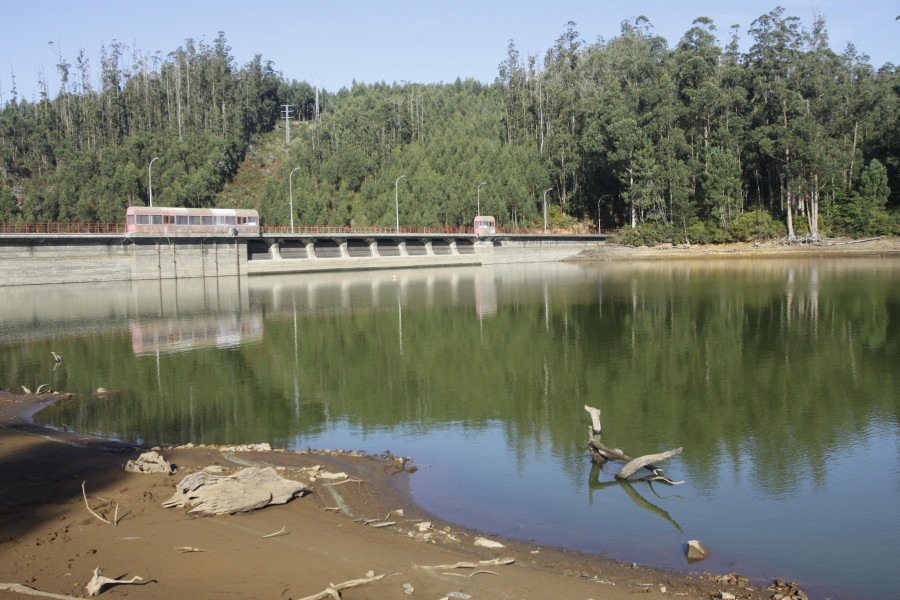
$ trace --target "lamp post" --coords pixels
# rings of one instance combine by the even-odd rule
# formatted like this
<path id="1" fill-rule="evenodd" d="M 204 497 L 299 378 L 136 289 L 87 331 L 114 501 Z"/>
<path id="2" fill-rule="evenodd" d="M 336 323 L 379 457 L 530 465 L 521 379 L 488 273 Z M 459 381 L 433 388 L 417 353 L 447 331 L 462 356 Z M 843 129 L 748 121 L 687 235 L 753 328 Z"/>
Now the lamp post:
<path id="1" fill-rule="evenodd" d="M 395 184 L 395 207 L 396 223 L 397 233 L 400 234 L 399 225 L 399 213 L 398 190 L 398 186 L 399 180 L 407 176 L 401 175 L 396 179 Z"/>
<path id="2" fill-rule="evenodd" d="M 600 209 L 600 205 L 603 199 L 609 197 L 609 195 L 604 195 L 599 198 L 597 203 L 598 217 L 598 235 L 600 234 L 601 230 L 601 222 Z"/>
<path id="3" fill-rule="evenodd" d="M 300 167 L 296 167 L 290 172 L 289 177 L 289 201 L 290 213 L 291 233 L 294 234 L 294 218 L 292 198 L 292 178 L 293 172 L 300 169 Z"/>
<path id="4" fill-rule="evenodd" d="M 152 182 L 152 165 L 159 157 L 154 157 L 150 162 L 148 169 L 148 176 L 149 198 L 149 206 L 153 207 Z"/>
<path id="5" fill-rule="evenodd" d="M 476 217 L 481 215 L 480 206 L 480 187 L 486 184 L 486 182 L 481 182 L 478 186 L 477 191 L 478 195 L 477 206 L 477 213 Z"/>
<path id="6" fill-rule="evenodd" d="M 544 224 L 544 232 L 546 235 L 547 229 L 547 207 L 546 194 L 555 188 L 550 188 L 545 190 L 543 196 L 543 202 Z"/>

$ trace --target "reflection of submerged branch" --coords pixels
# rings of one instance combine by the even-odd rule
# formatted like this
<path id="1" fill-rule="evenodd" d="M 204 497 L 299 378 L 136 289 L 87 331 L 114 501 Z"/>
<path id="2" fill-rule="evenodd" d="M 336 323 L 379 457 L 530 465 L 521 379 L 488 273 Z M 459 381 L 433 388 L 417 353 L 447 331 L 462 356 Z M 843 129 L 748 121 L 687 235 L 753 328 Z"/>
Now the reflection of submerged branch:
<path id="1" fill-rule="evenodd" d="M 619 479 L 603 482 L 599 482 L 600 465 L 595 463 L 592 466 L 588 482 L 590 493 L 589 501 L 593 504 L 593 491 L 610 487 L 618 486 L 625 490 L 631 499 L 638 507 L 648 511 L 661 517 L 672 524 L 679 532 L 683 531 L 681 525 L 670 516 L 668 512 L 650 502 L 640 495 L 631 482 L 623 479 Z M 656 493 L 652 486 L 652 481 L 647 480 L 648 486 L 655 495 Z"/>
<path id="2" fill-rule="evenodd" d="M 610 448 L 606 446 L 598 439 L 602 432 L 599 409 L 585 405 L 584 407 L 591 417 L 592 423 L 589 429 L 589 438 L 588 447 L 593 462 L 602 465 L 611 460 L 626 463 L 615 476 L 618 479 L 624 480 L 642 469 L 647 469 L 653 473 L 653 477 L 641 479 L 645 481 L 662 481 L 671 485 L 676 485 L 684 482 L 676 482 L 663 475 L 663 470 L 652 463 L 668 459 L 681 453 L 682 447 L 662 453 L 641 456 L 637 458 L 633 458 L 617 448 Z"/>
<path id="3" fill-rule="evenodd" d="M 593 464 L 589 478 L 590 502 L 593 503 L 593 490 L 618 485 L 622 487 L 637 506 L 661 517 L 668 521 L 681 531 L 681 526 L 664 510 L 648 501 L 635 490 L 631 483 L 638 481 L 646 482 L 653 494 L 662 499 L 653 488 L 652 482 L 661 481 L 670 485 L 676 485 L 684 482 L 676 482 L 663 475 L 663 470 L 654 464 L 681 453 L 682 447 L 670 451 L 633 458 L 617 448 L 609 448 L 599 441 L 602 429 L 599 409 L 584 405 L 591 418 L 588 448 L 590 452 Z M 615 480 L 601 483 L 598 478 L 602 465 L 611 460 L 626 463 L 615 476 Z M 653 474 L 629 481 L 628 478 L 644 468 Z"/>

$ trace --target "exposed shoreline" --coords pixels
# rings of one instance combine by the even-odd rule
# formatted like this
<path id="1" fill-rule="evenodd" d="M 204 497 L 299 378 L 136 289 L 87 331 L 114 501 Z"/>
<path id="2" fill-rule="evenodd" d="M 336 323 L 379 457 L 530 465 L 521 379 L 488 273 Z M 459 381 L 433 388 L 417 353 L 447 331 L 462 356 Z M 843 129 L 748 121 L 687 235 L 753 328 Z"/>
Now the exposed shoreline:
<path id="1" fill-rule="evenodd" d="M 386 577 L 340 593 L 343 598 L 403 598 L 405 582 L 416 589 L 412 597 L 440 599 L 453 591 L 477 598 L 601 598 L 623 600 L 641 592 L 707 600 L 725 591 L 746 599 L 769 598 L 773 593 L 752 582 L 748 590 L 700 576 L 622 563 L 609 558 L 483 535 L 506 546 L 500 549 L 476 548 L 472 541 L 482 535 L 429 514 L 410 499 L 408 462 L 388 455 L 367 456 L 346 452 L 225 451 L 217 447 L 162 448 L 160 453 L 179 468 L 175 475 L 125 473 L 122 466 L 145 450 L 131 445 L 35 426 L 29 417 L 55 399 L 51 396 L 19 396 L 2 393 L 0 397 L 0 479 L 5 485 L 0 500 L 0 559 L 4 567 L 0 583 L 25 585 L 43 592 L 82 597 L 95 566 L 112 578 L 143 577 L 143 584 L 108 588 L 104 594 L 134 598 L 219 598 L 223 596 L 305 598 L 340 582 L 362 578 L 370 571 Z M 354 481 L 333 486 L 325 478 L 309 483 L 312 493 L 282 505 L 234 516 L 191 517 L 182 510 L 160 506 L 184 476 L 212 465 L 231 473 L 248 464 L 273 465 L 283 477 L 309 482 L 303 470 L 318 465 L 327 472 L 344 472 Z M 82 494 L 82 481 L 92 508 L 108 516 L 118 504 L 118 526 L 103 523 L 88 512 Z M 447 567 L 458 563 L 511 559 L 512 564 L 480 564 L 477 569 Z M 368 527 L 362 520 L 388 518 L 395 524 L 381 528 Z M 0 598 L 25 598 L 20 592 L 0 590 Z M 432 523 L 425 532 L 418 531 L 421 522 Z M 285 533 L 268 538 L 262 536 L 284 529 Z"/>
<path id="2" fill-rule="evenodd" d="M 789 244 L 772 241 L 706 245 L 694 244 L 689 246 L 681 245 L 662 244 L 653 247 L 606 244 L 594 249 L 586 250 L 568 259 L 567 262 L 582 262 L 620 260 L 645 260 L 731 258 L 805 258 L 850 256 L 855 257 L 866 256 L 877 257 L 900 256 L 900 237 L 878 237 L 864 240 L 839 239 L 829 240 L 819 244 Z"/>

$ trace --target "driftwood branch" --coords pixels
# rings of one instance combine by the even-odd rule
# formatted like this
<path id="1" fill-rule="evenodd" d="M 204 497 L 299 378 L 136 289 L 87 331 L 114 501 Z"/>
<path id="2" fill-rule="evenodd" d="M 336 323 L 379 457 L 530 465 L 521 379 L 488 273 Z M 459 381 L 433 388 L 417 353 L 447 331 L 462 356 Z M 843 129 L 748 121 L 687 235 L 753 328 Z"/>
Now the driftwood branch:
<path id="1" fill-rule="evenodd" d="M 117 525 L 118 509 L 118 503 L 116 506 L 116 510 L 114 518 L 114 521 L 110 521 L 101 516 L 92 509 L 89 504 L 86 494 L 85 486 L 86 482 L 83 482 L 82 485 L 83 496 L 87 510 L 94 516 L 101 521 L 108 524 L 115 526 Z"/>
<path id="2" fill-rule="evenodd" d="M 602 428 L 600 418 L 601 413 L 600 409 L 595 408 L 585 405 L 584 409 L 590 414 L 592 423 L 591 428 L 591 435 L 600 435 L 602 432 Z"/>
<path id="3" fill-rule="evenodd" d="M 434 565 L 430 566 L 418 565 L 414 568 L 425 570 L 447 570 L 460 568 L 471 569 L 475 569 L 480 566 L 493 565 L 511 565 L 515 563 L 515 559 L 511 557 L 505 558 L 498 558 L 473 562 L 464 561 L 451 564 Z"/>
<path id="4" fill-rule="evenodd" d="M 37 596 L 59 600 L 82 600 L 76 596 L 64 595 L 41 591 L 25 585 L 14 583 L 0 583 L 0 591 L 8 591 L 21 594 Z"/>
<path id="5" fill-rule="evenodd" d="M 680 447 L 666 452 L 656 454 L 646 455 L 632 460 L 622 467 L 622 469 L 614 476 L 618 479 L 626 479 L 638 471 L 644 468 L 649 468 L 652 463 L 668 459 L 681 453 L 684 448 Z M 658 475 L 659 469 L 651 469 Z"/>
<path id="6" fill-rule="evenodd" d="M 122 580 L 114 579 L 103 576 L 100 567 L 93 569 L 93 576 L 86 586 L 86 590 L 90 596 L 94 596 L 99 595 L 104 587 L 110 585 L 119 585 L 136 584 L 144 580 L 141 576 L 135 576 L 129 580 Z"/>
<path id="7" fill-rule="evenodd" d="M 299 600 L 323 600 L 330 597 L 337 600 L 341 599 L 340 592 L 345 590 L 363 585 L 382 579 L 385 575 L 379 575 L 377 576 L 350 580 L 337 584 L 330 584 L 330 586 L 321 592 L 301 599 Z"/>
<path id="8" fill-rule="evenodd" d="M 644 479 L 651 481 L 661 481 L 673 485 L 683 482 L 676 482 L 662 475 L 664 471 L 653 463 L 665 460 L 681 453 L 684 448 L 680 448 L 661 453 L 642 456 L 634 458 L 617 448 L 609 448 L 598 439 L 602 431 L 600 420 L 601 410 L 585 405 L 585 410 L 589 413 L 592 422 L 589 431 L 588 449 L 594 463 L 602 465 L 609 461 L 614 461 L 626 463 L 615 477 L 620 480 L 625 480 L 642 469 L 646 469 L 652 472 L 653 477 Z"/>
<path id="9" fill-rule="evenodd" d="M 282 529 L 273 533 L 267 534 L 268 535 L 263 535 L 262 538 L 270 538 L 279 536 L 283 535 L 287 535 L 288 531 L 287 533 L 286 527 L 282 527 Z"/>
<path id="10" fill-rule="evenodd" d="M 864 239 L 848 241 L 849 242 L 837 242 L 828 244 L 832 246 L 837 245 L 843 245 L 863 243 L 880 240 L 886 236 L 879 236 L 877 237 Z"/>

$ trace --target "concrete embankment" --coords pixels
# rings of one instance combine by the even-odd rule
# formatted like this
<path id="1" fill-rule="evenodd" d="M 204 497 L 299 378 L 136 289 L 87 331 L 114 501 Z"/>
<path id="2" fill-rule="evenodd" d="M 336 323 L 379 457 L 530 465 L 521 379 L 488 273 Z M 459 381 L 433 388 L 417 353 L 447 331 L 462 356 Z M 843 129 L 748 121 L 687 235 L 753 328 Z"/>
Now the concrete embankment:
<path id="1" fill-rule="evenodd" d="M 239 277 L 264 274 L 451 266 L 558 261 L 602 244 L 598 236 L 513 236 L 479 239 L 471 236 L 451 237 L 396 236 L 379 238 L 345 237 L 302 238 L 298 237 L 225 236 L 77 235 L 37 235 L 0 235 L 0 285 L 28 285 L 52 283 L 118 281 L 211 277 Z"/>

